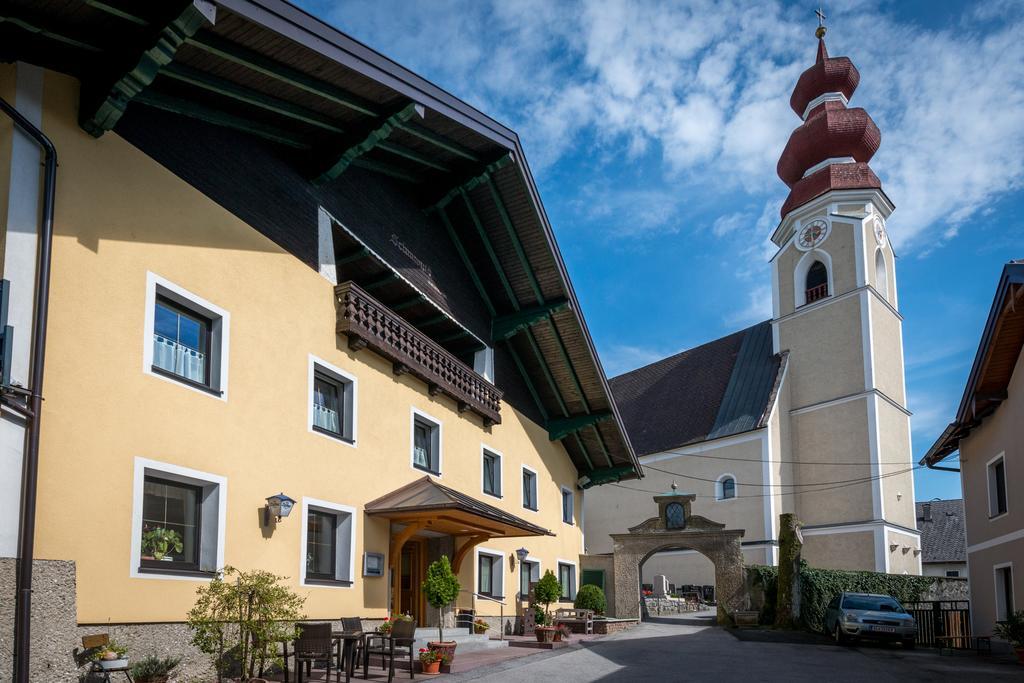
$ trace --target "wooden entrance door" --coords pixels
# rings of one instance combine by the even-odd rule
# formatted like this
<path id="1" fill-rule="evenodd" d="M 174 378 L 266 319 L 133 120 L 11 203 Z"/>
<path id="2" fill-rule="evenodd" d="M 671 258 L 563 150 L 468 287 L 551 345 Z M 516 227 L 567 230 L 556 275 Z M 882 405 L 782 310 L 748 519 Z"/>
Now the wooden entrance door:
<path id="1" fill-rule="evenodd" d="M 422 544 L 416 540 L 411 540 L 402 545 L 401 554 L 399 588 L 399 613 L 412 615 L 419 626 L 424 625 L 423 620 L 424 615 L 421 606 L 421 584 L 423 580 L 423 551 Z"/>

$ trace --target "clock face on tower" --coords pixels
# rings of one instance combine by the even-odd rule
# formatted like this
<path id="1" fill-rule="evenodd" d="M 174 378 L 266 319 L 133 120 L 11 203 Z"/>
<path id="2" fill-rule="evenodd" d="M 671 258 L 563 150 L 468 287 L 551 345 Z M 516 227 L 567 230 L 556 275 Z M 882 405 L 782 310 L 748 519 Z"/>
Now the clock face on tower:
<path id="1" fill-rule="evenodd" d="M 802 250 L 808 250 L 822 243 L 828 235 L 829 230 L 829 226 L 828 222 L 822 219 L 815 219 L 802 227 L 797 238 L 797 246 Z"/>
<path id="2" fill-rule="evenodd" d="M 873 223 L 873 230 L 876 243 L 880 246 L 884 245 L 886 238 L 886 233 L 883 221 L 879 217 L 875 216 Z"/>

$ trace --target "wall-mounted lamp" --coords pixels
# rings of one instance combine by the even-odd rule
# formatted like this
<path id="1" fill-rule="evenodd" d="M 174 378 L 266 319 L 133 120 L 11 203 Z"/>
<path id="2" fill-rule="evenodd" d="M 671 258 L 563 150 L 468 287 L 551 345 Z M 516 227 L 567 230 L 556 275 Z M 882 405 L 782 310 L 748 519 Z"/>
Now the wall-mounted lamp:
<path id="1" fill-rule="evenodd" d="M 266 498 L 267 502 L 264 513 L 264 522 L 265 526 L 269 526 L 271 516 L 275 517 L 278 522 L 289 515 L 296 501 L 282 492 Z"/>
<path id="2" fill-rule="evenodd" d="M 525 548 L 521 548 L 515 551 L 515 555 L 521 565 L 526 559 L 529 555 L 529 551 Z"/>

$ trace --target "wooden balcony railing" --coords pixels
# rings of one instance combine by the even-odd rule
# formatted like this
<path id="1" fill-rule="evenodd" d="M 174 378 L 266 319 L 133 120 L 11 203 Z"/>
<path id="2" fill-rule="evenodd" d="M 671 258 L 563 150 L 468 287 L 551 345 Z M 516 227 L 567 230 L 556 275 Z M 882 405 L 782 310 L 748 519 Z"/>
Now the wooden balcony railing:
<path id="1" fill-rule="evenodd" d="M 826 282 L 821 284 L 807 289 L 805 298 L 807 304 L 811 303 L 828 296 L 828 287 Z"/>
<path id="2" fill-rule="evenodd" d="M 470 410 L 482 416 L 485 426 L 500 422 L 500 401 L 503 393 L 492 384 L 445 349 L 354 283 L 349 281 L 338 285 L 335 290 L 337 303 L 337 332 L 347 336 L 349 347 L 355 351 L 368 347 L 392 362 L 395 374 L 412 374 L 427 383 L 429 392 L 433 395 L 440 393 L 448 395 L 457 402 L 460 412 Z"/>

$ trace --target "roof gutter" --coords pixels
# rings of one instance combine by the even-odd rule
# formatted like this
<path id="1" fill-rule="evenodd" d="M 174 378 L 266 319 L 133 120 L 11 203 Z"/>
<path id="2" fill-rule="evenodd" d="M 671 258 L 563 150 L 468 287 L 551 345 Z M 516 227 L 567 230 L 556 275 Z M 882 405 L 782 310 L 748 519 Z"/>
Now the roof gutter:
<path id="1" fill-rule="evenodd" d="M 15 634 L 15 683 L 29 683 L 31 608 L 39 444 L 40 440 L 40 422 L 51 263 L 57 158 L 55 147 L 48 137 L 6 101 L 0 98 L 0 109 L 13 120 L 15 126 L 31 137 L 44 153 L 44 174 L 43 197 L 32 335 L 32 346 L 28 390 L 21 389 L 14 393 L 23 397 L 25 405 L 8 401 L 6 395 L 4 404 L 22 414 L 27 422 L 25 450 L 23 458 L 16 589 Z"/>

